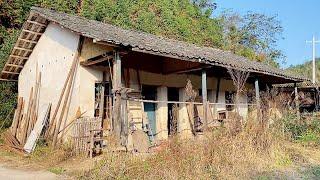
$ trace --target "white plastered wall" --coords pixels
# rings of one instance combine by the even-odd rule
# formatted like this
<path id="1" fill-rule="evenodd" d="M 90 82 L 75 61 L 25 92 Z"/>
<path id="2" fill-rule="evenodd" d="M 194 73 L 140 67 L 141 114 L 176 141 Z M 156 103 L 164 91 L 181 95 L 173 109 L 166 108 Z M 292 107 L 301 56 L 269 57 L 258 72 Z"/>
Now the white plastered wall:
<path id="1" fill-rule="evenodd" d="M 56 24 L 50 23 L 30 56 L 19 76 L 18 89 L 18 96 L 24 98 L 26 104 L 24 110 L 26 112 L 30 92 L 32 87 L 35 87 L 36 77 L 37 72 L 41 72 L 41 80 L 39 100 L 39 113 L 45 112 L 49 103 L 52 103 L 51 117 L 56 106 L 62 90 L 76 53 L 80 36 L 68 30 L 62 28 Z M 61 127 L 62 129 L 70 120 L 74 118 L 76 113 L 79 102 L 79 69 L 77 69 L 73 82 L 73 85 L 71 91 L 71 97 L 69 101 L 69 108 L 66 112 Z M 59 119 L 60 110 L 57 117 Z M 63 105 L 63 101 L 61 105 Z"/>

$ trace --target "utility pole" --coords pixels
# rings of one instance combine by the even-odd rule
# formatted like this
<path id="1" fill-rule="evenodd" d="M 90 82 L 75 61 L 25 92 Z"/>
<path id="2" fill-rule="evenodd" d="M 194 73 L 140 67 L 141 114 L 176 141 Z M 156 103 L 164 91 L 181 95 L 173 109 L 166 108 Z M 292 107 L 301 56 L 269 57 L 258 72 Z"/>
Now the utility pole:
<path id="1" fill-rule="evenodd" d="M 316 54 L 315 55 L 316 47 L 316 43 L 320 43 L 320 41 L 316 41 L 315 38 L 315 37 L 314 35 L 312 41 L 305 41 L 308 43 L 312 43 L 313 49 L 312 65 L 312 74 L 313 72 L 312 77 L 312 83 L 315 84 L 316 82 L 316 64 L 315 60 L 316 56 L 315 58 Z"/>

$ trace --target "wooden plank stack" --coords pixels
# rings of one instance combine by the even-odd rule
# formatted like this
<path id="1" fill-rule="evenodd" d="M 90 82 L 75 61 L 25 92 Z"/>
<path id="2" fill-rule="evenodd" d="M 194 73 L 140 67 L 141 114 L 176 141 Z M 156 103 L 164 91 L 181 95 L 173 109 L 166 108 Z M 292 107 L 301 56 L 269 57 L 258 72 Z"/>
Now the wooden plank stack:
<path id="1" fill-rule="evenodd" d="M 24 145 L 34 126 L 37 120 L 38 109 L 39 91 L 40 90 L 41 74 L 39 73 L 38 72 L 35 87 L 32 87 L 30 90 L 28 105 L 29 106 L 25 107 L 25 100 L 21 97 L 18 98 L 17 108 L 16 108 L 13 119 L 12 124 L 8 131 L 6 131 L 3 135 L 4 140 L 6 145 L 10 147 L 14 148 L 17 150 L 22 150 Z"/>
<path id="2" fill-rule="evenodd" d="M 13 122 L 11 126 L 8 131 L 3 134 L 4 140 L 7 146 L 15 148 L 17 150 L 22 150 L 35 125 L 38 120 L 38 111 L 39 107 L 40 93 L 41 73 L 38 73 L 38 69 L 36 69 L 36 82 L 35 86 L 30 89 L 30 93 L 28 101 L 26 101 L 21 97 L 18 98 L 18 104 L 15 110 Z M 67 115 L 70 104 L 69 102 L 72 95 L 72 87 L 73 83 L 76 73 L 77 66 L 79 63 L 79 55 L 81 52 L 83 41 L 83 37 L 80 37 L 80 41 L 70 69 L 65 81 L 63 88 L 60 94 L 59 100 L 53 110 L 53 114 L 52 117 L 49 113 L 46 117 L 50 120 L 43 119 L 45 123 L 43 132 L 45 140 L 52 140 L 52 144 L 54 148 L 57 147 L 65 132 L 66 126 L 63 127 L 63 120 Z M 48 102 L 51 108 L 52 102 Z"/>

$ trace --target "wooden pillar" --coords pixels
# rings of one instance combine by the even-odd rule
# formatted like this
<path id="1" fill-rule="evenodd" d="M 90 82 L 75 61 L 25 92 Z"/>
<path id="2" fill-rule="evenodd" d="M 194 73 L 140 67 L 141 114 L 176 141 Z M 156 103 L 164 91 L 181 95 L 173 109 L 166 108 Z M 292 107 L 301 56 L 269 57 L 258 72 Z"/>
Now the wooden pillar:
<path id="1" fill-rule="evenodd" d="M 99 92 L 100 96 L 99 111 L 99 117 L 102 118 L 102 125 L 103 123 L 103 119 L 105 115 L 104 109 L 104 105 L 105 89 L 105 78 L 106 80 L 105 75 L 106 77 L 105 72 L 101 72 L 103 73 L 103 77 L 100 89 L 100 94 Z"/>
<path id="2" fill-rule="evenodd" d="M 317 86 L 315 86 L 315 99 L 314 97 L 315 103 L 315 110 L 318 111 L 319 109 L 319 90 Z"/>
<path id="3" fill-rule="evenodd" d="M 219 101 L 219 95 L 220 87 L 221 79 L 222 78 L 218 77 L 217 85 L 216 94 L 215 103 L 218 103 Z"/>
<path id="4" fill-rule="evenodd" d="M 121 59 L 118 51 L 116 51 L 114 52 L 113 71 L 113 95 L 113 119 L 113 130 L 114 134 L 118 140 L 120 140 L 121 126 L 122 122 L 121 124 L 121 95 L 119 91 L 119 89 L 121 86 Z"/>
<path id="5" fill-rule="evenodd" d="M 255 94 L 256 98 L 255 96 L 256 101 L 257 115 L 258 120 L 260 120 L 260 114 L 261 110 L 260 97 L 259 83 L 258 79 L 255 79 Z"/>
<path id="6" fill-rule="evenodd" d="M 207 99 L 207 76 L 206 71 L 204 68 L 202 71 L 202 95 L 203 105 L 204 111 L 203 109 L 204 115 L 204 128 L 206 129 L 208 124 L 207 115 L 207 108 L 208 110 L 207 104 L 208 106 Z"/>
<path id="7" fill-rule="evenodd" d="M 299 103 L 298 94 L 298 89 L 296 83 L 294 83 L 294 88 L 295 102 L 295 106 L 297 118 L 300 119 Z"/>
<path id="8" fill-rule="evenodd" d="M 114 90 L 115 90 L 121 87 L 121 59 L 118 51 L 115 51 L 114 54 L 113 72 L 113 86 Z"/>

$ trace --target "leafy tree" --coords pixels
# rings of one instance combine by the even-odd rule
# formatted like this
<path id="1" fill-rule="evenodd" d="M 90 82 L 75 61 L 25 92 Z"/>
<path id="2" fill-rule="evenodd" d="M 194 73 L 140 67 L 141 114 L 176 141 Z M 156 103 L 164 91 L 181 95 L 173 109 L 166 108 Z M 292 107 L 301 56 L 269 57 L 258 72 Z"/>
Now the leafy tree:
<path id="1" fill-rule="evenodd" d="M 224 37 L 226 40 L 223 48 L 230 50 L 235 53 L 249 58 L 250 59 L 262 62 L 265 62 L 271 65 L 278 66 L 277 61 L 283 57 L 282 52 L 276 48 L 276 43 L 281 37 L 283 29 L 280 23 L 277 19 L 277 16 L 268 16 L 263 14 L 248 12 L 246 15 L 242 16 L 236 13 L 228 11 L 230 12 L 224 12 L 220 17 L 224 30 Z"/>
<path id="2" fill-rule="evenodd" d="M 292 65 L 286 70 L 288 71 L 295 74 L 300 75 L 307 78 L 312 79 L 312 61 L 310 60 L 302 64 L 298 65 Z M 320 80 L 320 58 L 316 58 L 316 79 L 319 84 Z"/>
<path id="3" fill-rule="evenodd" d="M 85 0 L 83 4 L 82 15 L 88 18 L 113 24 L 126 28 L 136 29 L 141 31 L 189 42 L 201 45 L 222 47 L 222 29 L 218 20 L 211 17 L 213 11 L 214 5 L 208 1 L 194 1 L 191 4 L 189 0 L 147 0 L 143 1 L 129 0 L 124 0 L 120 1 L 114 0 L 107 0 L 103 1 L 99 0 Z"/>

